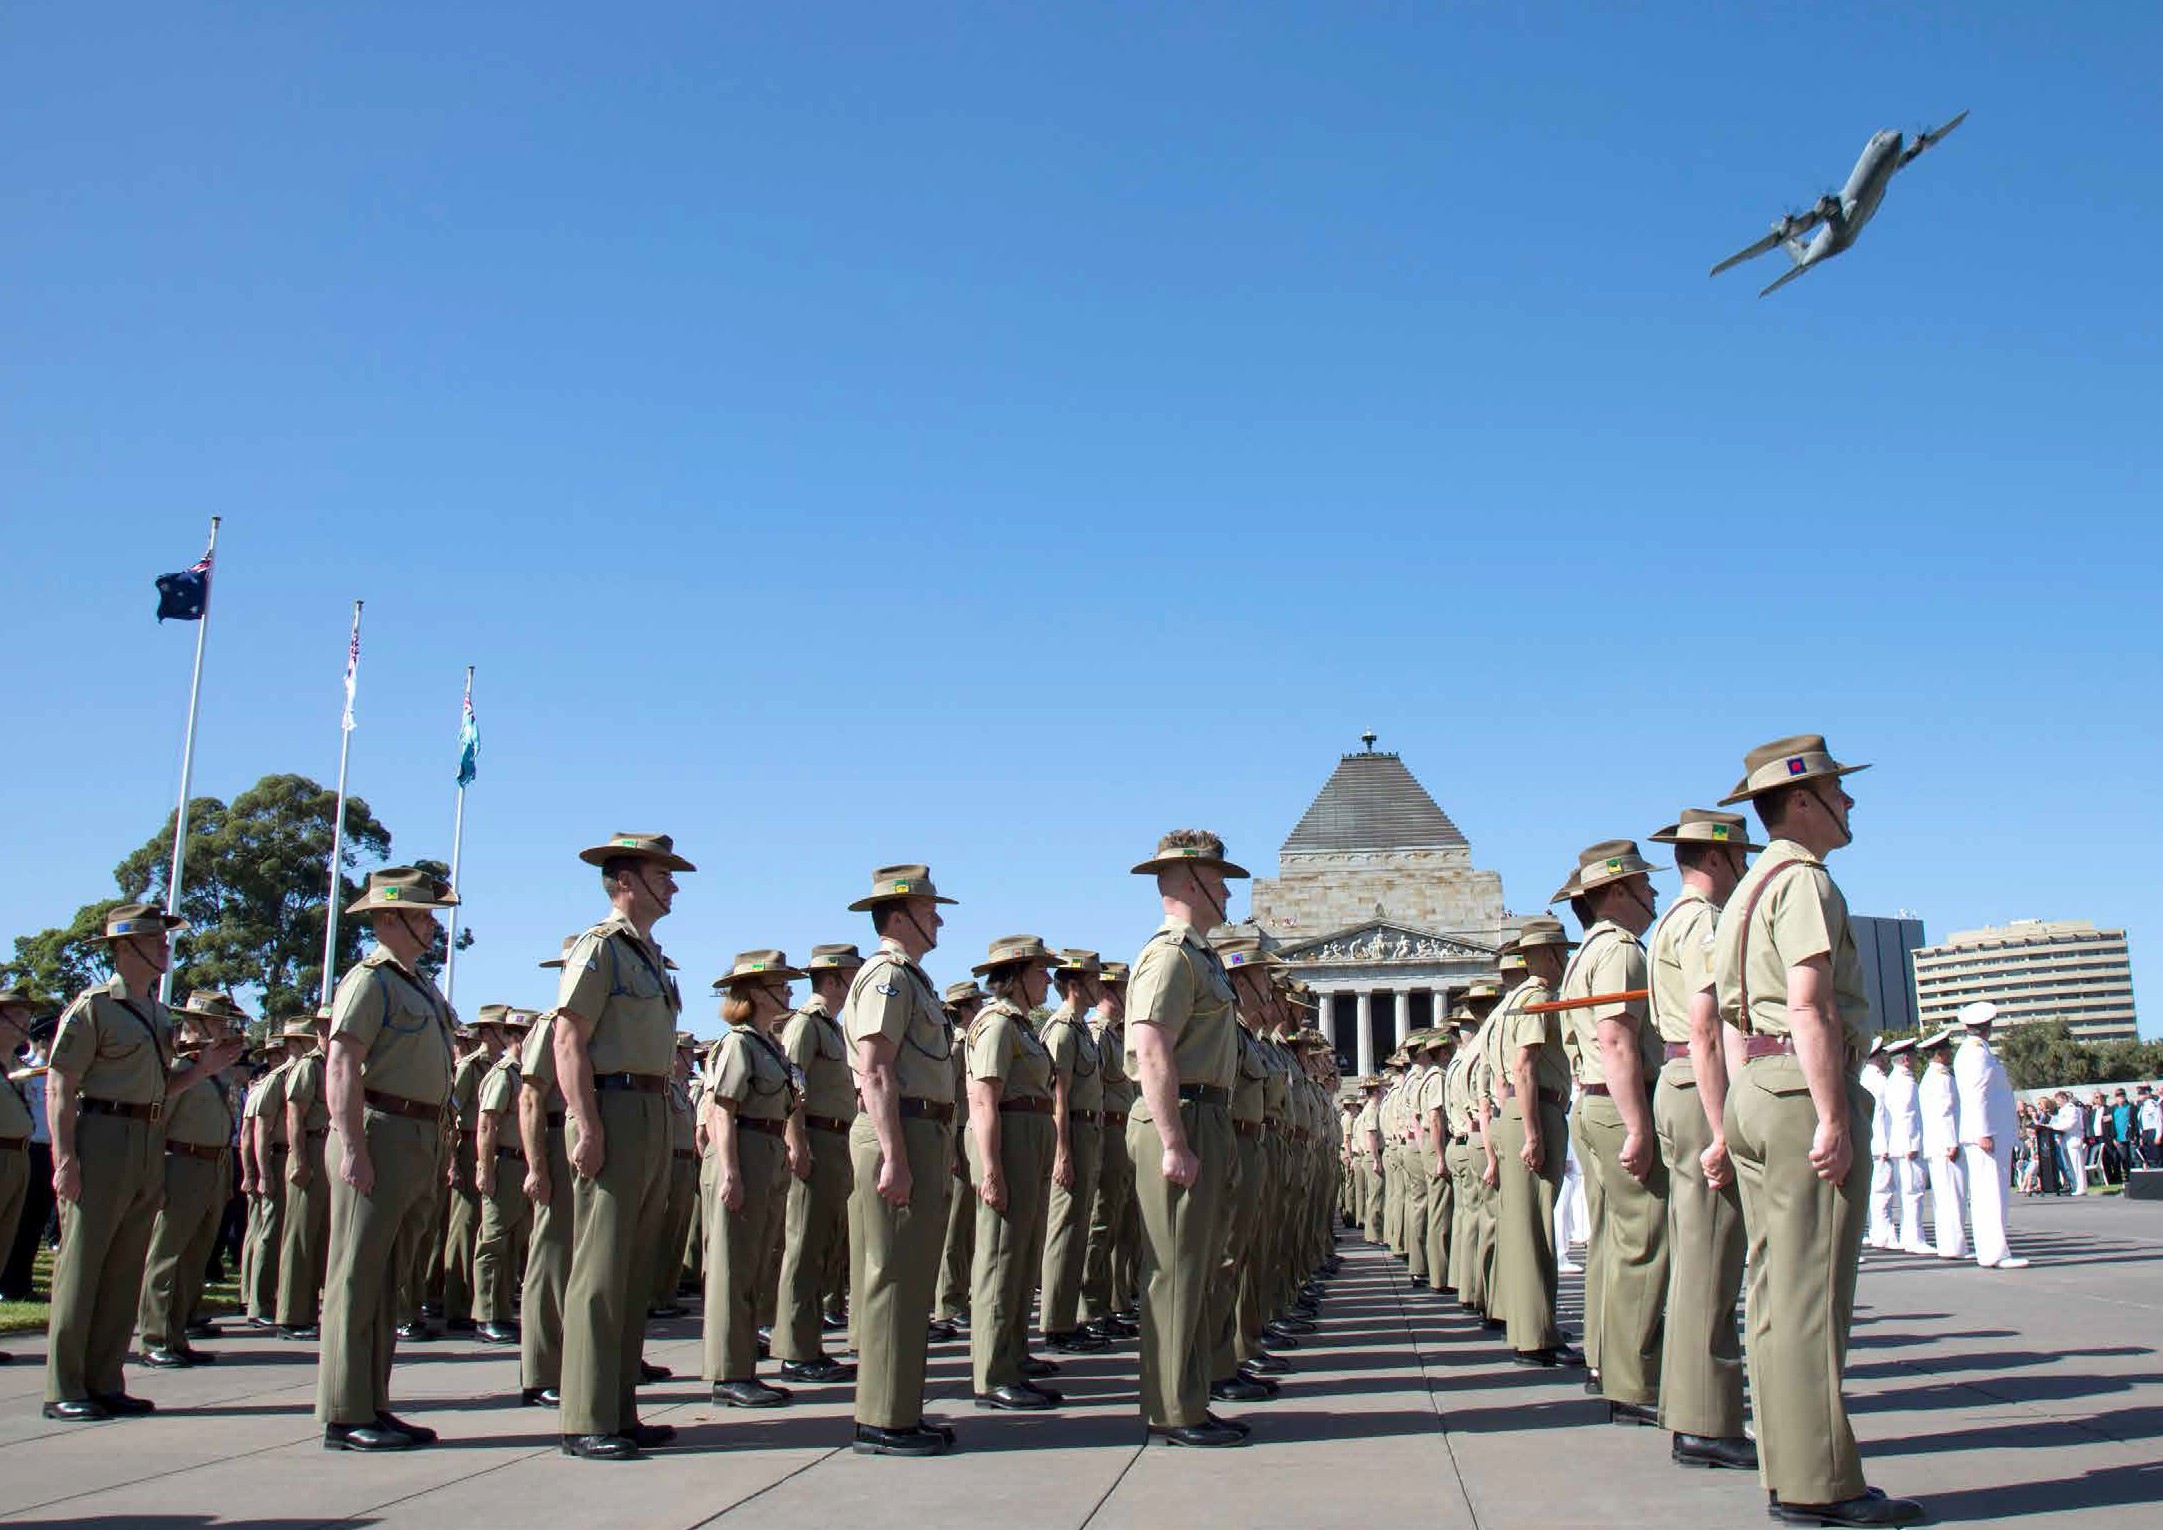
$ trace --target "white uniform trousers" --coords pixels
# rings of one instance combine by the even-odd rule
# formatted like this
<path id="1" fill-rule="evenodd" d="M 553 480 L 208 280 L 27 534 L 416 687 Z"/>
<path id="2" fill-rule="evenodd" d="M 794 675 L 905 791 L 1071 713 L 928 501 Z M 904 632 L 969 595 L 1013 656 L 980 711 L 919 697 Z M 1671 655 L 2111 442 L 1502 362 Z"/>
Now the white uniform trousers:
<path id="1" fill-rule="evenodd" d="M 1924 1165 L 1920 1158 L 1894 1157 L 1891 1162 L 1899 1205 L 1900 1224 L 1898 1246 L 1906 1252 L 1931 1254 L 1934 1250 L 1924 1232 L 1923 1209 L 1927 1179 Z"/>
<path id="2" fill-rule="evenodd" d="M 1964 1228 L 1965 1176 L 1961 1158 L 1936 1153 L 1926 1159 L 1931 1196 L 1932 1221 L 1935 1234 L 1935 1253 L 1942 1259 L 1959 1259 L 1965 1257 L 1967 1244 Z"/>
<path id="3" fill-rule="evenodd" d="M 1962 1145 L 1976 1263 L 1988 1268 L 2011 1256 L 2006 1229 L 2006 1213 L 2010 1187 L 2012 1144 L 2008 1138 L 1997 1137 L 1990 1152 L 1976 1143 Z"/>
<path id="4" fill-rule="evenodd" d="M 1887 1157 L 1874 1156 L 1872 1162 L 1866 1242 L 1868 1246 L 1881 1249 L 1893 1247 L 1897 1241 L 1893 1219 L 1894 1183 L 1892 1163 Z"/>

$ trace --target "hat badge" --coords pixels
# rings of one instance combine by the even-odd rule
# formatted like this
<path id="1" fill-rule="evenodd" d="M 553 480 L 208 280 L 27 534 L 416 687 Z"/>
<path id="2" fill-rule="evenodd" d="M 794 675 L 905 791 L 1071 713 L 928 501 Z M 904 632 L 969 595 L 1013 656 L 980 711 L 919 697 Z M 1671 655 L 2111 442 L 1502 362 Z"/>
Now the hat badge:
<path id="1" fill-rule="evenodd" d="M 1617 873 L 1621 872 L 1623 868 L 1623 862 L 1619 859 L 1610 859 L 1606 861 L 1606 870 L 1611 873 Z"/>
<path id="2" fill-rule="evenodd" d="M 1717 841 L 1726 841 L 1730 836 L 1730 829 L 1728 825 L 1715 823 L 1710 826 L 1710 837 Z"/>
<path id="3" fill-rule="evenodd" d="M 378 889 L 378 895 L 387 901 L 398 901 L 402 895 L 402 889 L 395 886 L 386 886 Z"/>
<path id="4" fill-rule="evenodd" d="M 911 884 L 907 881 L 896 881 L 893 885 L 893 890 L 898 893 L 908 893 L 911 889 Z"/>
<path id="5" fill-rule="evenodd" d="M 1798 756 L 1789 758 L 1786 762 L 1787 771 L 1790 776 L 1803 774 L 1807 768 L 1806 761 L 1802 757 Z"/>

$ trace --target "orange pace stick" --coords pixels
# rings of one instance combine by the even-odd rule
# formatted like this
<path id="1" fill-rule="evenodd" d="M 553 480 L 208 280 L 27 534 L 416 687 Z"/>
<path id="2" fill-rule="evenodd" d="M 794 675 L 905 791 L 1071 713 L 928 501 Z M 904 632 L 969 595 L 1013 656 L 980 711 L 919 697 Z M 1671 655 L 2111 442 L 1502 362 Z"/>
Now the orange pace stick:
<path id="1" fill-rule="evenodd" d="M 1592 995 L 1574 999 L 1541 1002 L 1520 1006 L 1518 1013 L 1549 1013 L 1650 998 L 1648 990 L 1628 990 L 1612 993 Z"/>

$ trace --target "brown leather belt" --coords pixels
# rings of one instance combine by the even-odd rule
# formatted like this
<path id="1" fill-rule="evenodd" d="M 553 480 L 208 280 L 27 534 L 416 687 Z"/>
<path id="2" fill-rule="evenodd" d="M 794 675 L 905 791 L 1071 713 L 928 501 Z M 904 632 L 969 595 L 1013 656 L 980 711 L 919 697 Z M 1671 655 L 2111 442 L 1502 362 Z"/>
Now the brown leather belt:
<path id="1" fill-rule="evenodd" d="M 848 1119 L 806 1113 L 803 1119 L 808 1128 L 821 1131 L 845 1135 L 849 1133 L 853 1123 Z"/>
<path id="2" fill-rule="evenodd" d="M 0 1150 L 9 1149 L 20 1149 L 26 1147 L 30 1139 L 26 1137 L 0 1137 Z"/>
<path id="3" fill-rule="evenodd" d="M 1567 1097 L 1556 1091 L 1541 1087 L 1536 1090 L 1539 1100 L 1543 1103 L 1554 1105 L 1558 1107 L 1567 1108 L 1568 1102 Z M 1505 1099 L 1516 1098 L 1517 1092 L 1513 1084 L 1504 1084 L 1503 1091 Z M 1601 1092 L 1605 1092 L 1603 1085 Z"/>
<path id="4" fill-rule="evenodd" d="M 414 1119 L 435 1121 L 441 1117 L 441 1105 L 424 1103 L 376 1089 L 364 1089 L 364 1104 L 381 1113 Z"/>
<path id="5" fill-rule="evenodd" d="M 1091 1125 L 1101 1125 L 1103 1114 L 1100 1110 L 1074 1109 L 1068 1112 L 1069 1120 Z"/>
<path id="6" fill-rule="evenodd" d="M 772 1136 L 779 1137 L 785 1135 L 785 1123 L 777 1120 L 744 1117 L 739 1114 L 735 1118 L 735 1124 L 740 1128 Z"/>
<path id="7" fill-rule="evenodd" d="M 1688 1060 L 1692 1054 L 1688 1043 L 1671 1043 L 1664 1044 L 1664 1061 Z"/>
<path id="8" fill-rule="evenodd" d="M 665 1093 L 668 1079 L 662 1075 L 651 1075 L 629 1072 L 615 1072 L 594 1075 L 593 1083 L 596 1090 L 614 1090 L 656 1095 Z"/>
<path id="9" fill-rule="evenodd" d="M 228 1150 L 226 1146 L 206 1146 L 167 1140 L 166 1150 L 169 1155 L 176 1155 L 206 1161 L 216 1161 L 223 1158 Z"/>
<path id="10" fill-rule="evenodd" d="M 1234 1120 L 1233 1127 L 1237 1138 L 1249 1140 L 1259 1139 L 1263 1134 L 1265 1125 L 1261 1122 L 1247 1122 Z"/>
<path id="11" fill-rule="evenodd" d="M 93 1097 L 83 1096 L 78 1099 L 78 1108 L 84 1114 L 113 1116 L 155 1124 L 162 1118 L 163 1103 L 143 1103 L 116 1101 Z"/>
<path id="12" fill-rule="evenodd" d="M 1582 1083 L 1578 1086 L 1584 1094 L 1612 1097 L 1612 1091 L 1606 1083 Z"/>
<path id="13" fill-rule="evenodd" d="M 920 1097 L 902 1096 L 897 1101 L 898 1114 L 905 1118 L 912 1117 L 926 1119 L 943 1124 L 952 1122 L 956 1110 L 952 1103 L 935 1101 Z"/>
<path id="14" fill-rule="evenodd" d="M 696 1150 L 679 1148 L 672 1151 L 674 1161 L 684 1161 L 695 1162 L 699 1159 Z"/>
<path id="15" fill-rule="evenodd" d="M 285 1143 L 275 1143 L 270 1145 L 268 1151 L 273 1155 L 282 1155 L 289 1153 L 289 1145 Z"/>
<path id="16" fill-rule="evenodd" d="M 1795 1049 L 1792 1037 L 1761 1034 L 1749 1034 L 1744 1037 L 1743 1051 L 1746 1062 L 1777 1055 L 1792 1055 Z"/>
<path id="17" fill-rule="evenodd" d="M 1183 1102 L 1192 1102 L 1224 1108 L 1229 1108 L 1231 1101 L 1231 1092 L 1228 1088 L 1201 1084 L 1181 1084 L 1178 1089 L 1178 1097 Z"/>
<path id="18" fill-rule="evenodd" d="M 1128 1119 L 1128 1113 L 1124 1111 L 1115 1112 L 1108 1110 L 1101 1113 L 1101 1124 L 1108 1126 L 1116 1125 L 1121 1126 L 1125 1125 Z"/>
<path id="19" fill-rule="evenodd" d="M 1054 1102 L 1047 1098 L 1017 1098 L 1000 1100 L 999 1113 L 1010 1114 L 1053 1115 L 1055 1108 Z"/>
<path id="20" fill-rule="evenodd" d="M 522 1149 L 508 1146 L 499 1145 L 496 1150 L 498 1159 L 504 1158 L 513 1159 L 521 1162 L 525 1161 L 525 1155 Z"/>

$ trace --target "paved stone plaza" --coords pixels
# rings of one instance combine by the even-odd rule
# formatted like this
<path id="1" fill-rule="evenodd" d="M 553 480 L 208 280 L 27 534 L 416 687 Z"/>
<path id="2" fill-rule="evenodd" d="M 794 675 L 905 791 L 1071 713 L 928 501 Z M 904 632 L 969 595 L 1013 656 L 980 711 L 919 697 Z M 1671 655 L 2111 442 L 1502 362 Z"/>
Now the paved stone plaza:
<path id="1" fill-rule="evenodd" d="M 846 1448 L 847 1389 L 806 1389 L 789 1411 L 759 1416 L 712 1409 L 695 1379 L 649 1389 L 645 1416 L 680 1427 L 681 1445 L 636 1465 L 582 1464 L 557 1455 L 553 1415 L 512 1406 L 516 1358 L 462 1340 L 407 1349 L 397 1374 L 401 1408 L 443 1432 L 441 1446 L 399 1457 L 326 1454 L 313 1419 L 313 1354 L 273 1340 L 219 1340 L 222 1364 L 177 1375 L 132 1371 L 131 1385 L 161 1406 L 153 1420 L 63 1427 L 39 1419 L 41 1338 L 15 1336 L 17 1363 L 0 1374 L 0 1520 L 49 1524 L 270 1529 L 337 1524 L 865 1527 L 1276 1525 L 1723 1527 L 1765 1522 L 1755 1477 L 1671 1468 L 1664 1433 L 1610 1426 L 1571 1374 L 1514 1369 L 1498 1343 L 1430 1295 L 1409 1292 L 1398 1264 L 1353 1243 L 1317 1335 L 1276 1403 L 1247 1409 L 1258 1443 L 1231 1453 L 1142 1449 L 1126 1351 L 1069 1364 L 1061 1381 L 1076 1406 L 1046 1417 L 980 1414 L 969 1405 L 964 1344 L 934 1351 L 935 1412 L 960 1426 L 964 1450 L 932 1462 L 859 1458 Z M 1873 1254 L 1864 1271 L 1849 1390 L 1872 1481 L 1924 1501 L 1938 1523 L 2154 1526 L 2163 1491 L 2163 1205 L 2017 1201 L 2015 1246 L 2037 1262 L 2018 1274 Z M 695 1321 L 669 1325 L 648 1354 L 690 1377 L 698 1365 Z"/>

